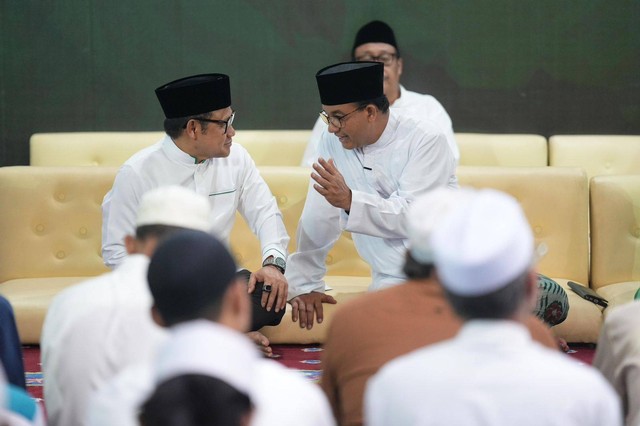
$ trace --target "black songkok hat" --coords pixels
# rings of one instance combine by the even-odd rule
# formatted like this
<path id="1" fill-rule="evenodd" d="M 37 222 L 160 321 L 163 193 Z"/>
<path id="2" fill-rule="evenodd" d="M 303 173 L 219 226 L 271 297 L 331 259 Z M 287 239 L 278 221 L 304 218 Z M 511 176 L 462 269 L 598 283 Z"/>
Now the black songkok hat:
<path id="1" fill-rule="evenodd" d="M 157 97 L 164 112 L 166 118 L 178 118 L 201 114 L 225 108 L 231 106 L 230 84 L 228 75 L 222 74 L 202 74 L 176 80 L 159 87 L 155 91 Z"/>
<path id="2" fill-rule="evenodd" d="M 199 318 L 205 309 L 219 302 L 235 277 L 236 265 L 230 253 L 221 242 L 209 234 L 201 231 L 184 230 L 174 233 L 158 246 L 150 261 L 147 276 L 150 290 L 155 304 L 163 318 L 170 324 Z"/>
<path id="3" fill-rule="evenodd" d="M 316 79 L 320 95 L 322 105 L 336 105 L 371 100 L 383 96 L 383 81 L 384 67 L 382 63 L 374 62 L 347 62 L 326 67 L 317 72 Z"/>
<path id="4" fill-rule="evenodd" d="M 385 23 L 381 21 L 371 21 L 360 28 L 360 29 L 356 35 L 352 51 L 352 54 L 358 46 L 368 43 L 385 43 L 391 45 L 396 48 L 396 56 L 400 56 L 399 48 L 398 48 L 393 30 Z"/>

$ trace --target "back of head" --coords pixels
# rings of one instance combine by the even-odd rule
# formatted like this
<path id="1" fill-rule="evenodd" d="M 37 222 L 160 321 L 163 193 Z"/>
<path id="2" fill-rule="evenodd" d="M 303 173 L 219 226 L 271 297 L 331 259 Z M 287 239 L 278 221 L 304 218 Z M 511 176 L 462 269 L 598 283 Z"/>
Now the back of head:
<path id="1" fill-rule="evenodd" d="M 465 204 L 464 207 L 453 211 L 434 232 L 431 239 L 438 276 L 454 308 L 458 314 L 466 318 L 509 318 L 524 302 L 527 276 L 532 266 L 534 247 L 533 236 L 528 222 L 518 202 L 511 196 L 501 192 L 489 189 L 478 190 Z"/>
<path id="2" fill-rule="evenodd" d="M 426 278 L 430 275 L 434 260 L 433 249 L 431 243 L 431 236 L 440 223 L 455 209 L 460 208 L 469 198 L 473 192 L 467 188 L 454 189 L 442 187 L 430 191 L 416 198 L 409 207 L 407 218 L 407 229 L 409 237 L 409 247 L 407 251 L 407 258 L 404 271 L 408 278 Z"/>
<path id="3" fill-rule="evenodd" d="M 355 49 L 364 44 L 371 43 L 385 43 L 393 46 L 396 50 L 396 56 L 400 58 L 400 51 L 397 44 L 394 32 L 389 25 L 379 20 L 374 20 L 362 26 L 357 33 L 354 42 L 352 50 L 352 59 L 355 59 L 354 55 Z"/>
<path id="4" fill-rule="evenodd" d="M 192 229 L 207 232 L 211 230 L 210 211 L 210 206 L 207 199 L 191 190 L 177 185 L 170 185 L 156 188 L 147 192 L 143 195 L 137 211 L 136 224 L 136 235 L 139 239 L 143 239 L 150 234 L 156 237 L 161 237 L 168 231 L 179 229 Z"/>
<path id="5" fill-rule="evenodd" d="M 157 248 L 151 259 L 147 277 L 155 306 L 167 325 L 173 325 L 177 323 L 202 318 L 211 318 L 219 307 L 226 291 L 235 278 L 236 265 L 230 253 L 222 243 L 212 236 L 201 231 L 185 230 L 171 235 Z"/>
<path id="6" fill-rule="evenodd" d="M 252 409 L 252 404 L 248 395 L 236 389 L 222 380 L 209 376 L 197 374 L 187 374 L 174 377 L 158 385 L 154 392 L 143 405 L 140 415 L 140 421 L 143 426 L 206 426 L 210 425 L 229 426 L 238 426 L 248 424 Z"/>

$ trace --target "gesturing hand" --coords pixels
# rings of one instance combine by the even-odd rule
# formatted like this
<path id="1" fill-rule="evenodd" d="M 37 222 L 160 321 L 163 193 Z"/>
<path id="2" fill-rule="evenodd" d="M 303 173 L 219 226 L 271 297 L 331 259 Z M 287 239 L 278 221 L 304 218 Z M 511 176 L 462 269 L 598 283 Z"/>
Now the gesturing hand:
<path id="1" fill-rule="evenodd" d="M 317 163 L 313 163 L 313 168 L 316 172 L 311 174 L 311 178 L 316 182 L 313 186 L 316 191 L 324 197 L 332 205 L 348 212 L 351 208 L 352 194 L 343 177 L 336 167 L 332 158 L 329 161 L 319 158 Z"/>

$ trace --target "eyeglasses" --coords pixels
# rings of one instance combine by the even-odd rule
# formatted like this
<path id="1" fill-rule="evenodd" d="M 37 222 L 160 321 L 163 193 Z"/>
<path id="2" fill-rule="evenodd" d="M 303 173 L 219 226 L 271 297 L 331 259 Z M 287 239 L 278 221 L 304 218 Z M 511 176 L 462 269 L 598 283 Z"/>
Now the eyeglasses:
<path id="1" fill-rule="evenodd" d="M 195 120 L 219 124 L 224 124 L 224 129 L 223 134 L 226 134 L 229 126 L 231 126 L 234 120 L 235 116 L 235 111 L 232 111 L 232 113 L 228 120 L 219 120 L 200 118 L 191 118 Z M 186 128 L 188 122 L 182 127 Z"/>
<path id="2" fill-rule="evenodd" d="M 356 58 L 356 61 L 367 61 L 380 62 L 384 64 L 384 66 L 390 66 L 396 58 L 396 54 L 392 53 L 383 53 L 375 57 L 369 54 L 362 56 Z"/>
<path id="3" fill-rule="evenodd" d="M 324 123 L 328 125 L 332 125 L 338 129 L 343 128 L 344 124 L 343 120 L 348 116 L 352 114 L 357 111 L 364 109 L 364 107 L 359 107 L 354 110 L 340 117 L 333 116 L 329 116 L 325 111 L 320 111 L 320 116 L 324 122 Z"/>

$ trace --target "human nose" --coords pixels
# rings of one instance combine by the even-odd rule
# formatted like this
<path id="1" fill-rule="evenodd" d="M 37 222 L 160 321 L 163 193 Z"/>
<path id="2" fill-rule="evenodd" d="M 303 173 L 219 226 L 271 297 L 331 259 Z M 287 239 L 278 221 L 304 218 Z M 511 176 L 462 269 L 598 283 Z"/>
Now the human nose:
<path id="1" fill-rule="evenodd" d="M 229 124 L 227 130 L 227 134 L 230 138 L 231 137 L 235 136 L 236 133 L 233 124 Z"/>

